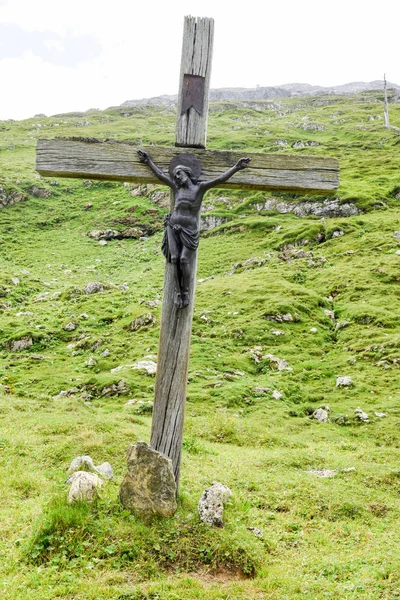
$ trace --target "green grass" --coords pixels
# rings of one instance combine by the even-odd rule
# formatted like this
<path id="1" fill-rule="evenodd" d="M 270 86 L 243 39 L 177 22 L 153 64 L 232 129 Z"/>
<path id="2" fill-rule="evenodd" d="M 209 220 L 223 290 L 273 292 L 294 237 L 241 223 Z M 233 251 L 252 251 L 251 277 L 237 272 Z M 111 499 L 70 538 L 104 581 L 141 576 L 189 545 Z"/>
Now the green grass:
<path id="1" fill-rule="evenodd" d="M 362 213 L 348 218 L 323 219 L 257 211 L 268 195 L 213 191 L 205 201 L 209 212 L 230 219 L 201 238 L 197 285 L 191 353 L 179 508 L 175 518 L 143 522 L 121 509 L 117 493 L 125 471 L 125 449 L 138 440 L 149 440 L 154 379 L 129 368 L 112 373 L 112 369 L 157 353 L 161 307 L 149 308 L 144 302 L 162 298 L 163 260 L 160 249 L 163 210 L 147 196 L 133 196 L 123 184 L 37 179 L 34 170 L 34 147 L 37 136 L 78 135 L 172 145 L 176 117 L 165 109 L 115 109 L 83 115 L 0 122 L 1 195 L 22 194 L 25 200 L 0 209 L 0 492 L 1 517 L 0 549 L 1 597 L 8 600 L 103 599 L 133 600 L 356 599 L 393 599 L 399 597 L 399 391 L 400 339 L 397 312 L 400 276 L 399 203 L 399 134 L 383 127 L 381 98 L 374 93 L 347 97 L 319 97 L 242 105 L 228 102 L 211 104 L 208 147 L 339 156 L 341 164 L 340 202 L 353 201 Z M 66 504 L 66 471 L 73 457 L 89 453 L 96 464 L 110 461 L 116 477 L 104 486 L 101 498 L 92 506 Z M 225 509 L 225 529 L 210 529 L 200 524 L 197 514 L 197 499 L 214 480 L 229 485 L 234 495 Z M 148 239 L 111 241 L 104 248 L 86 234 L 93 229 L 124 229 L 130 225 L 149 231 Z M 254 360 L 255 347 L 287 361 L 292 370 L 274 371 L 268 359 Z M 310 414 L 323 403 L 331 406 L 331 422 L 324 425 L 310 420 Z M 132 332 L 129 323 L 146 312 L 155 314 L 156 323 Z M 118 396 L 104 395 L 103 390 L 123 379 L 130 390 Z M 306 471 L 337 468 L 337 476 L 323 480 Z M 89 281 L 102 282 L 104 292 L 90 295 L 82 292 Z M 354 409 L 360 406 L 371 416 L 368 425 L 354 421 Z M 391 124 L 400 127 L 400 104 L 390 104 Z M 354 384 L 347 389 L 336 387 L 336 377 L 350 374 Z M 14 341 L 29 337 L 33 343 L 27 350 L 11 350 Z M 51 190 L 48 199 L 32 194 L 34 186 Z M 290 147 L 299 140 L 320 144 L 300 149 Z M 281 195 L 286 201 L 301 202 L 310 198 Z M 260 527 L 264 537 L 256 538 L 247 527 Z M 59 391 L 79 388 L 74 395 L 57 397 Z M 310 122 L 324 126 L 322 130 L 303 129 Z M 294 320 L 279 322 L 279 316 L 289 312 Z M 77 329 L 67 332 L 63 326 L 72 321 Z M 297 249 L 311 254 L 296 259 Z M 96 365 L 84 365 L 92 355 Z M 145 402 L 127 406 L 129 399 Z M 325 313 L 334 310 L 334 321 Z"/>

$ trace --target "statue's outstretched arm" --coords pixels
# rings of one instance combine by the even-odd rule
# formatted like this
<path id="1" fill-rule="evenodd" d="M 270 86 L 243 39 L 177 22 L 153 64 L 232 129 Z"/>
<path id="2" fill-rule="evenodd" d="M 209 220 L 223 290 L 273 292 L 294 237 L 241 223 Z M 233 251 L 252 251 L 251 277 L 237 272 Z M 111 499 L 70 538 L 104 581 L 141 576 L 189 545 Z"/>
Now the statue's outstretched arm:
<path id="1" fill-rule="evenodd" d="M 223 183 L 233 176 L 237 171 L 247 168 L 251 159 L 249 158 L 241 158 L 236 164 L 227 171 L 218 177 L 212 180 L 200 182 L 199 186 L 205 191 L 214 187 L 218 187 L 218 184 Z"/>
<path id="2" fill-rule="evenodd" d="M 170 177 L 161 170 L 153 161 L 151 157 L 147 152 L 138 149 L 139 158 L 141 162 L 149 166 L 153 172 L 161 181 L 167 185 L 172 188 L 174 187 L 173 183 Z"/>

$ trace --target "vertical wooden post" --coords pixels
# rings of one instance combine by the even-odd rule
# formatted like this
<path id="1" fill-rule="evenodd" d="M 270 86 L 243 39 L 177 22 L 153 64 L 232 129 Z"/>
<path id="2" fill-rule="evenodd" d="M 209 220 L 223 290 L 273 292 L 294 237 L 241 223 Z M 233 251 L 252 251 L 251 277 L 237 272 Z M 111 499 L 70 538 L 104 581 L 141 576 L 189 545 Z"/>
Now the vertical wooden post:
<path id="1" fill-rule="evenodd" d="M 186 308 L 180 309 L 174 304 L 175 286 L 173 267 L 170 263 L 166 262 L 160 335 L 151 437 L 151 446 L 171 458 L 178 491 L 179 485 L 183 431 L 193 310 L 197 264 L 197 251 L 192 258 L 190 288 L 190 303 Z M 205 147 L 208 106 L 208 95 L 211 66 L 213 38 L 213 19 L 185 17 L 182 57 L 180 86 L 176 132 L 176 145 L 187 147 Z M 191 106 L 182 113 L 185 103 L 183 98 L 184 92 L 185 75 L 204 77 L 200 84 L 194 79 L 196 89 L 191 99 L 198 107 L 202 106 L 202 115 L 197 111 L 195 106 Z M 173 208 L 174 199 L 171 194 L 171 211 Z M 193 83 L 189 82 L 189 95 L 193 91 L 190 87 Z M 200 98 L 199 91 L 204 95 Z"/>
<path id="2" fill-rule="evenodd" d="M 175 145 L 181 147 L 206 148 L 206 140 L 209 97 L 214 31 L 214 20 L 209 18 L 185 17 L 182 50 L 180 78 L 177 108 L 176 135 Z M 194 101 L 192 106 L 185 110 L 188 100 Z"/>
<path id="3" fill-rule="evenodd" d="M 384 74 L 384 112 L 385 124 L 386 128 L 390 128 L 389 117 L 388 104 L 387 93 L 387 89 L 386 74 Z"/>

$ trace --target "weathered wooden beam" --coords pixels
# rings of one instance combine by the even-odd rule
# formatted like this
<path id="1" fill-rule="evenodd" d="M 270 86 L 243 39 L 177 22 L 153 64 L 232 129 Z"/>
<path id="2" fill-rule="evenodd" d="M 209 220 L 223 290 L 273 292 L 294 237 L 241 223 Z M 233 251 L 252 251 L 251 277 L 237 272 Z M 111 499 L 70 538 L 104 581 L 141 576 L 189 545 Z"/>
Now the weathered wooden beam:
<path id="1" fill-rule="evenodd" d="M 210 81 L 214 31 L 214 20 L 210 18 L 185 17 L 182 48 L 180 77 L 178 98 L 175 145 L 182 147 L 191 147 L 206 148 L 206 140 Z"/>
<path id="2" fill-rule="evenodd" d="M 202 150 L 190 148 L 190 152 L 199 158 L 203 168 L 202 179 L 212 179 L 234 165 L 241 156 L 251 157 L 250 167 L 236 173 L 230 181 L 220 185 L 221 188 L 230 189 L 269 190 L 330 195 L 334 194 L 339 184 L 339 164 L 338 159 L 312 156 L 224 151 Z M 160 183 L 148 167 L 139 161 L 138 146 L 129 143 L 113 142 L 106 142 L 94 139 L 58 138 L 37 140 L 36 170 L 43 176 L 80 178 L 143 183 Z M 166 172 L 171 159 L 183 151 L 178 148 L 149 146 L 142 149 L 150 153 L 153 160 Z"/>

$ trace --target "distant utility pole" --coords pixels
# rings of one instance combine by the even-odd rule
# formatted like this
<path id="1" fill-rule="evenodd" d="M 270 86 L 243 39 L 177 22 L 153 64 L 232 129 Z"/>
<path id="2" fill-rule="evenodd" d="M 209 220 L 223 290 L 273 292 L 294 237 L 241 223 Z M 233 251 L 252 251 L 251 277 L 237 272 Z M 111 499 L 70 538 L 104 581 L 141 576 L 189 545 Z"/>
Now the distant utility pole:
<path id="1" fill-rule="evenodd" d="M 386 128 L 390 128 L 389 119 L 388 104 L 387 93 L 387 89 L 386 74 L 384 74 L 384 112 L 385 124 Z"/>

